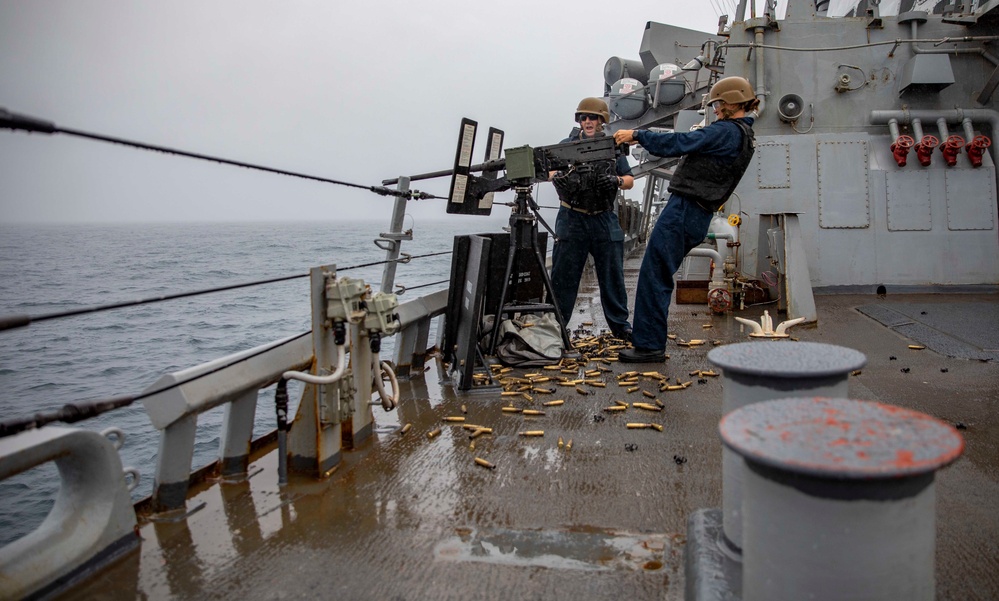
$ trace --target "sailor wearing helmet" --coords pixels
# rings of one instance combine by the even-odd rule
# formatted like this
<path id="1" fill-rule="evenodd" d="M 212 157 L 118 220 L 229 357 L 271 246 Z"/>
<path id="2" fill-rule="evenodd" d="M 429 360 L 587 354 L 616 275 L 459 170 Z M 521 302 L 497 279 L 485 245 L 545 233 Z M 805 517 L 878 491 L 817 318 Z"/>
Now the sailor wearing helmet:
<path id="1" fill-rule="evenodd" d="M 651 154 L 662 157 L 683 156 L 668 187 L 671 196 L 659 216 L 649 240 L 639 274 L 635 300 L 633 342 L 634 348 L 621 351 L 618 360 L 629 363 L 664 362 L 669 304 L 674 286 L 673 277 L 687 253 L 705 239 L 712 216 L 727 200 L 743 176 L 756 149 L 752 127 L 759 103 L 749 82 L 742 77 L 728 77 L 718 81 L 711 89 L 708 102 L 717 120 L 705 128 L 683 133 L 661 133 L 642 130 L 618 130 L 614 135 L 616 143 L 640 144 Z"/>
<path id="2" fill-rule="evenodd" d="M 588 255 L 593 258 L 604 315 L 613 335 L 629 341 L 631 330 L 623 272 L 623 231 L 613 208 L 619 189 L 631 189 L 634 183 L 627 157 L 621 156 L 614 160 L 590 163 L 549 174 L 559 196 L 561 206 L 556 220 L 551 275 L 555 302 L 567 324 L 576 299 L 581 277 Z M 580 131 L 561 142 L 565 143 L 606 136 L 602 128 L 610 118 L 607 105 L 602 98 L 584 98 L 576 109 L 575 118 Z"/>

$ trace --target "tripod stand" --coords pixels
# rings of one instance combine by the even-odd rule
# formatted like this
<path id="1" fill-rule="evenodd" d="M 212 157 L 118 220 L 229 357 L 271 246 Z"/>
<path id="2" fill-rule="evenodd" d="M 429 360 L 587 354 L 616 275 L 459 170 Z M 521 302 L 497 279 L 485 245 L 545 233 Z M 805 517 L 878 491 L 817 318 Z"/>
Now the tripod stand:
<path id="1" fill-rule="evenodd" d="M 519 251 L 531 250 L 541 272 L 548 301 L 555 301 L 553 286 L 539 246 L 537 220 L 529 211 L 529 206 L 533 206 L 530 181 L 519 180 L 514 182 L 516 195 L 510 219 L 510 240 L 506 267 L 499 299 L 496 307 L 493 330 L 494 334 L 490 343 L 489 354 L 494 355 L 498 340 L 498 326 L 505 314 L 516 313 L 536 313 L 553 312 L 559 324 L 564 349 L 563 355 L 569 353 L 571 348 L 567 328 L 567 316 L 563 316 L 554 302 L 545 302 L 530 304 L 508 304 L 507 300 L 514 263 Z"/>

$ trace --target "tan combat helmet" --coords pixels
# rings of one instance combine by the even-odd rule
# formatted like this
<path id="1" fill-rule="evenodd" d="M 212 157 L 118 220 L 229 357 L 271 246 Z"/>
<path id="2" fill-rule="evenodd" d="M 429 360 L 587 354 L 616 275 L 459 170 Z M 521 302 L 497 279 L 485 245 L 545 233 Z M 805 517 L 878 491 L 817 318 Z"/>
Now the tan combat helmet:
<path id="1" fill-rule="evenodd" d="M 609 123 L 609 113 L 607 105 L 601 98 L 589 97 L 580 101 L 576 110 L 575 119 L 578 123 L 581 114 L 591 114 L 599 116 L 603 119 L 603 123 Z"/>
<path id="2" fill-rule="evenodd" d="M 749 81 L 741 77 L 735 76 L 730 76 L 720 80 L 712 86 L 709 96 L 708 104 L 720 100 L 729 104 L 735 105 L 754 100 L 756 98 L 752 87 Z"/>

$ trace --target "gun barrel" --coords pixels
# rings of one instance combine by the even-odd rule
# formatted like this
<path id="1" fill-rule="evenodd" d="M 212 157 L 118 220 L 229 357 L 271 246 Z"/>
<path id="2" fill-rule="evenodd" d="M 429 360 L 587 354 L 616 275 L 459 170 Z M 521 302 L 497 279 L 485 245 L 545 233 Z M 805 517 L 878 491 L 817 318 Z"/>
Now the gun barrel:
<path id="1" fill-rule="evenodd" d="M 470 166 L 469 169 L 472 172 L 487 171 L 498 171 L 505 168 L 506 159 L 498 159 Z M 424 180 L 453 175 L 453 169 L 448 169 L 409 176 L 410 181 Z M 391 179 L 382 180 L 382 185 L 386 186 L 397 184 L 400 178 L 393 178 Z"/>

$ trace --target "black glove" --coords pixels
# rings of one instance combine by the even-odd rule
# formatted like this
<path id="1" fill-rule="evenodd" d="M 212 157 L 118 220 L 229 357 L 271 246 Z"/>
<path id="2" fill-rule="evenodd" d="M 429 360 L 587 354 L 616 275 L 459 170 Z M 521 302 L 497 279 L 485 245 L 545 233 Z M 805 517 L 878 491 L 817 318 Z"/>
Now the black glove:
<path id="1" fill-rule="evenodd" d="M 559 171 L 552 177 L 552 183 L 557 190 L 563 193 L 567 193 L 571 192 L 570 187 L 569 174 L 564 171 Z"/>
<path id="2" fill-rule="evenodd" d="M 603 192 L 616 191 L 620 185 L 620 179 L 614 175 L 602 175 L 597 177 L 594 186 L 597 190 Z"/>

